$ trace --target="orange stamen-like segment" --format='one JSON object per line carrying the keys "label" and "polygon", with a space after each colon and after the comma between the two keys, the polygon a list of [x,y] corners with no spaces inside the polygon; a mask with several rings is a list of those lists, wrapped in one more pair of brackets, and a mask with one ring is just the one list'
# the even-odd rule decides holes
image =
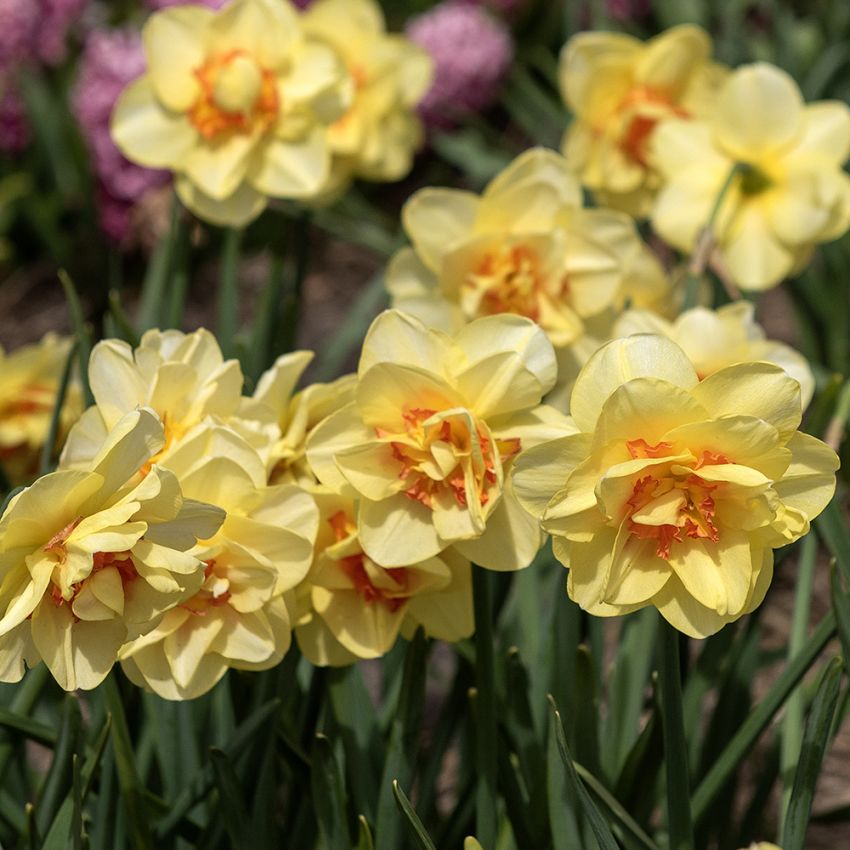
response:
{"label": "orange stamen-like segment", "polygon": [[[630,120],[619,142],[619,147],[628,158],[644,167],[648,167],[648,140],[662,115],[657,107],[661,107],[668,115],[683,118],[689,118],[688,111],[672,102],[666,94],[648,87],[638,87],[631,90],[618,107],[619,112],[638,112]],[[653,106],[653,115],[639,114],[641,106]]]}
{"label": "orange stamen-like segment", "polygon": [[215,100],[214,91],[217,77],[235,58],[248,55],[243,50],[234,50],[211,58],[193,71],[201,89],[198,98],[188,113],[189,121],[206,140],[214,140],[233,134],[249,133],[256,129],[264,131],[272,124],[278,115],[280,104],[275,75],[267,69],[261,69],[262,81],[259,94],[251,110],[246,112],[234,112],[223,110]]}

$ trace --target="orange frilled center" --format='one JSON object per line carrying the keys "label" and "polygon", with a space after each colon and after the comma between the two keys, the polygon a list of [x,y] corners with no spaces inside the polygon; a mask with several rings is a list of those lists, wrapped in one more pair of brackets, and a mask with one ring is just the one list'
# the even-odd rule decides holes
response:
{"label": "orange frilled center", "polygon": [[[552,288],[552,282],[547,280],[538,254],[531,246],[521,245],[505,246],[485,254],[464,282],[464,297],[467,304],[474,305],[473,309],[466,311],[478,315],[492,315],[502,313],[518,314],[539,322],[541,314],[541,300],[545,293],[555,300],[565,300],[570,292],[566,274]],[[546,292],[548,288],[556,291]]]}
{"label": "orange frilled center", "polygon": [[189,120],[202,136],[209,141],[219,140],[235,134],[248,134],[256,131],[263,132],[271,126],[278,116],[280,102],[275,74],[264,68],[244,50],[234,50],[212,57],[193,71],[199,85],[199,94],[188,114]]}
{"label": "orange frilled center", "polygon": [[688,111],[672,101],[668,95],[650,87],[638,87],[631,90],[620,104],[617,110],[624,122],[624,129],[619,140],[619,146],[627,158],[643,167],[648,167],[648,146],[649,138],[656,125],[662,118],[674,116],[684,118],[690,117]]}
{"label": "orange frilled center", "polygon": [[[388,587],[377,587],[370,578],[364,564],[365,555],[362,553],[342,558],[338,563],[341,569],[366,604],[381,603],[393,614],[407,601],[409,579],[407,568],[382,568],[388,580]],[[347,539],[356,532],[356,526],[344,511],[340,510],[328,519],[330,525],[338,542]]]}
{"label": "orange frilled center", "polygon": [[[656,541],[656,555],[666,560],[670,558],[670,547],[675,542],[682,543],[688,538],[718,542],[720,538],[718,527],[715,523],[715,492],[720,484],[706,481],[699,476],[698,470],[705,466],[729,463],[727,456],[705,450],[693,467],[693,471],[686,475],[663,474],[659,475],[648,474],[637,479],[627,503],[627,520],[629,533],[637,539]],[[674,446],[663,441],[653,446],[641,439],[626,442],[632,458],[661,458],[674,454]],[[658,522],[659,515],[670,521]],[[656,519],[649,519],[651,513]]]}
{"label": "orange frilled center", "polygon": [[[117,571],[124,588],[138,576],[130,551],[120,551],[118,552],[95,552],[92,557],[93,561],[92,570],[89,576],[85,579],[72,585],[72,595],[67,599],[63,596],[61,588],[54,580],[51,584],[49,593],[51,600],[57,607],[67,604],[71,607],[87,581],[94,575],[102,570],[112,568]],[[58,565],[64,564],[66,557],[66,544],[68,537],[84,518],[78,517],[53,536],[43,548],[44,551],[55,556]],[[75,616],[75,622],[80,620]]]}
{"label": "orange frilled center", "polygon": [[[463,508],[468,508],[470,497],[476,498],[482,507],[488,504],[491,497],[490,491],[498,480],[496,464],[506,462],[521,450],[520,438],[494,439],[487,435],[479,424],[471,431],[468,418],[462,415],[448,416],[437,422],[428,423],[438,412],[427,408],[412,408],[403,413],[408,441],[390,441],[393,457],[400,465],[398,475],[405,483],[404,495],[430,508],[445,493],[449,493],[456,503]],[[376,428],[378,437],[387,437],[387,432]]]}
{"label": "orange frilled center", "polygon": [[203,562],[205,566],[204,575],[204,583],[199,591],[192,597],[180,606],[194,615],[201,616],[206,616],[211,608],[216,608],[228,603],[232,595],[229,589],[230,585],[227,575],[227,570],[214,559],[209,559]]}

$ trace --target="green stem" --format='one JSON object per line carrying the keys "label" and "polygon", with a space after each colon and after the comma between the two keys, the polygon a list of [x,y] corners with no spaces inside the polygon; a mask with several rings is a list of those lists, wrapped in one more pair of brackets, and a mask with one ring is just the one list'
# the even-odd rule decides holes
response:
{"label": "green stem", "polygon": [[496,801],[497,761],[497,727],[496,723],[494,657],[492,611],[492,576],[483,568],[475,566],[473,570],[473,594],[475,621],[476,675],[477,697],[475,703],[477,710],[475,730],[475,746],[478,780],[476,790],[476,834],[483,847],[490,848],[495,846],[498,831]]}
{"label": "green stem", "polygon": [[689,264],[682,311],[686,311],[696,306],[698,298],[700,281],[707,265],[714,242],[714,227],[722,204],[735,179],[744,166],[740,163],[735,163],[731,168],[720,189],[705,225],[699,235]]}
{"label": "green stem", "polygon": [[217,324],[218,338],[225,356],[230,356],[233,351],[234,340],[238,326],[238,276],[241,244],[243,231],[238,229],[227,229],[224,234],[221,259],[218,299]]}
{"label": "green stem", "polygon": [[[801,543],[798,578],[795,593],[793,614],[788,646],[788,661],[791,662],[804,646],[809,623],[809,614],[813,585],[818,543],[816,535],[808,534]],[[804,718],[804,698],[801,691],[797,691],[789,697],[784,718],[782,722],[780,766],[783,787],[780,808],[779,823],[784,822],[791,794],[795,771],[802,745]]]}
{"label": "green stem", "polygon": [[690,786],[683,711],[679,643],[679,632],[663,619],[659,633],[659,679],[663,725],[663,731],[667,786],[667,799],[669,842],[670,850],[693,850],[694,845],[690,803]]}
{"label": "green stem", "polygon": [[692,799],[692,810],[695,823],[699,823],[705,816],[717,795],[721,792],[739,764],[748,755],[759,736],[805,674],[814,663],[823,649],[836,633],[836,622],[834,612],[830,611],[821,621],[802,649],[788,665],[764,697],[756,706],[722,753],[709,770],[697,788]]}

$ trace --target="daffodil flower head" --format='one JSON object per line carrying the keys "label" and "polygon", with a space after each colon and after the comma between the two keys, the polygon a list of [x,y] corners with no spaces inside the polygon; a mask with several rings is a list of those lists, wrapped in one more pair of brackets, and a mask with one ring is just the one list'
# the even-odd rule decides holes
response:
{"label": "daffodil flower head", "polygon": [[243,226],[261,213],[269,197],[308,198],[322,191],[331,170],[326,128],[344,112],[350,100],[350,85],[333,50],[307,39],[296,11],[287,0],[234,0],[218,12],[196,5],[179,6],[154,13],[145,25],[143,35],[148,71],[125,90],[116,104],[112,122],[112,137],[128,159],[141,165],[174,171],[176,190],[182,201],[200,217],[218,225]]}
{"label": "daffodil flower head", "polygon": [[239,416],[244,421],[272,424],[278,431],[281,437],[271,443],[268,450],[269,484],[293,483],[310,490],[319,482],[308,463],[306,455],[306,441],[313,428],[332,413],[348,404],[352,399],[356,379],[354,375],[345,375],[329,383],[312,383],[299,392],[293,392],[304,371],[313,358],[312,352],[298,351],[281,355],[272,367],[260,377],[253,397],[243,401]]}
{"label": "daffodil flower head", "polygon": [[363,550],[357,538],[356,504],[347,498],[326,492],[316,492],[321,518],[316,546],[316,559],[309,575],[298,592],[298,617],[295,633],[301,650],[310,661],[318,665],[344,665],[359,659],[380,657],[391,649],[400,633],[409,639],[420,625],[428,636],[454,642],[473,632],[473,613],[470,563],[451,549],[417,564],[388,568],[375,563]]}
{"label": "daffodil flower head", "polygon": [[815,381],[808,361],[792,347],[780,342],[767,339],[761,326],[755,321],[753,304],[743,300],[720,307],[716,310],[700,307],[686,311],[671,322],[647,310],[628,310],[616,321],[613,337],[622,337],[637,333],[654,333],[670,337],[688,356],[701,380],[724,367],[739,363],[759,361],[771,362],[781,367],[800,384],[803,409],[807,407],[814,393]]}
{"label": "daffodil flower head", "polygon": [[388,34],[381,5],[375,0],[316,0],[303,15],[304,28],[310,36],[332,47],[340,57],[353,83],[353,99],[347,111],[329,127],[328,140],[334,155],[332,183],[342,186],[353,176],[375,181],[393,181],[403,178],[411,168],[414,154],[423,141],[423,128],[415,108],[430,86],[433,76],[433,63],[428,53],[402,35]]}
{"label": "daffodil flower head", "polygon": [[599,202],[641,217],[647,216],[659,182],[651,147],[651,139],[659,122],[669,116],[677,116],[685,120],[702,115],[710,108],[724,71],[710,60],[712,46],[710,36],[698,26],[683,25],[674,27],[645,42],[623,33],[597,32],[580,33],[569,40],[561,52],[560,67],[561,91],[574,119],[564,138],[563,151],[584,185],[593,191]]}
{"label": "daffodil flower head", "polygon": [[[71,347],[71,340],[47,333],[38,343],[24,346],[9,354],[0,347],[0,463],[8,479],[14,483],[25,483],[36,474],[40,450],[47,438],[62,375]],[[81,395],[78,381],[72,380],[67,389],[65,401],[60,420],[60,438],[81,413]]]}
{"label": "daffodil flower head", "polygon": [[558,350],[565,349],[582,337],[588,320],[623,302],[626,287],[667,288],[660,266],[652,262],[629,217],[610,210],[583,210],[580,186],[563,157],[552,151],[534,149],[521,155],[489,184],[481,196],[454,189],[424,189],[412,196],[403,209],[403,224],[414,245],[398,253],[388,268],[387,283],[395,307],[414,314],[433,327],[456,332],[463,324],[483,316],[505,313],[523,315],[538,323]]}
{"label": "daffodil flower head", "polygon": [[[236,421],[241,402],[243,376],[237,360],[224,360],[219,345],[211,333],[202,329],[189,334],[174,330],[146,332],[135,349],[125,342],[111,339],[100,342],[93,349],[89,364],[89,381],[95,401],[71,430],[61,458],[62,467],[84,467],[100,449],[111,430],[122,416],[140,406],[150,407],[159,415],[165,434],[165,444],[152,462],[163,463],[191,429],[210,416],[239,425]],[[266,439],[258,434],[261,443]]]}
{"label": "daffodil flower head", "polygon": [[760,605],[772,578],[772,549],[799,539],[833,496],[838,458],[826,444],[797,430],[801,417],[800,386],[781,367],[766,363],[743,363],[720,369],[701,381],[685,353],[671,339],[640,333],[603,346],[588,362],[575,382],[570,409],[579,432],[528,450],[515,463],[514,486],[518,498],[552,536],[555,554],[569,568],[568,595],[595,615],[611,616],[653,605],[678,629],[693,637],[705,637]]}
{"label": "daffodil flower head", "polygon": [[652,140],[655,162],[665,181],[652,213],[654,228],[668,243],[689,253],[719,202],[712,228],[718,263],[735,283],[746,290],[765,290],[806,264],[816,244],[839,238],[850,225],[850,179],[841,167],[850,154],[850,107],[836,100],[804,104],[798,85],[786,72],[764,62],[738,67],[720,89],[714,110],[699,121],[668,120],[659,126]]}
{"label": "daffodil flower head", "polygon": [[120,653],[123,668],[132,681],[170,700],[192,699],[210,690],[229,669],[265,670],[279,663],[291,643],[291,624],[287,598],[307,573],[311,563],[319,513],[311,496],[293,485],[265,486],[265,466],[247,443],[240,448],[232,445],[228,456],[184,451],[171,458],[186,496],[204,498],[226,512],[226,519],[216,534],[197,543],[190,553],[203,563],[203,582],[194,594],[166,613],[157,627],[125,646]]}
{"label": "daffodil flower head", "polygon": [[386,569],[423,562],[452,546],[463,556],[492,569],[518,569],[530,563],[540,546],[540,533],[514,500],[507,472],[518,451],[568,427],[564,416],[539,402],[557,378],[554,351],[544,333],[528,319],[509,315],[490,316],[465,326],[454,337],[428,329],[412,317],[389,310],[376,319],[365,339],[353,401],[318,425],[307,440],[307,460],[323,485],[358,500],[358,540],[369,557]]}
{"label": "daffodil flower head", "polygon": [[125,415],[110,432],[107,442],[87,470],[61,470],[44,476],[14,498],[0,521],[0,679],[15,682],[23,676],[25,662],[31,666],[41,658],[64,690],[95,688],[108,674],[123,643],[151,629],[167,610],[193,594],[203,581],[203,563],[188,552],[199,539],[211,537],[224,520],[224,512],[208,503],[185,498],[174,474],[148,463],[164,442],[163,428],[153,411],[141,409]]}

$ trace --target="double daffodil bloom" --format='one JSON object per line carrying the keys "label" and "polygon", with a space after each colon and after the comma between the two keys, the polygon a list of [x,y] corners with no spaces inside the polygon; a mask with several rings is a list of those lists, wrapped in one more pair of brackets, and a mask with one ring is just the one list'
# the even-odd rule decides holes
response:
{"label": "double daffodil bloom", "polygon": [[357,538],[356,505],[348,498],[319,491],[315,496],[322,514],[316,546],[316,559],[309,575],[298,592],[298,617],[295,632],[301,652],[314,664],[339,666],[363,658],[378,658],[391,649],[400,633],[409,639],[420,625],[428,636],[447,641],[456,641],[470,635],[474,628],[470,563],[450,550],[409,566],[386,568],[374,562],[363,550]]}
{"label": "double daffodil bloom", "polygon": [[122,643],[154,628],[163,614],[195,593],[203,582],[204,564],[189,552],[199,538],[210,538],[222,523],[225,513],[209,504],[184,497],[175,475],[149,463],[165,442],[161,423],[152,411],[143,409],[125,415],[113,428],[105,445],[86,470],[61,470],[42,477],[13,499],[0,521],[0,681],[18,681],[25,668],[43,660],[64,690],[93,689],[104,679],[115,662]]}
{"label": "double daffodil bloom", "polygon": [[332,490],[359,501],[357,523],[359,544],[371,560],[385,568],[406,567],[426,561],[453,546],[462,556],[491,569],[510,570],[528,566],[542,543],[539,529],[514,498],[507,474],[515,456],[522,450],[562,432],[568,425],[565,416],[539,403],[555,382],[556,366],[553,348],[541,330],[528,319],[507,315],[484,318],[465,326],[455,337],[428,329],[413,317],[391,310],[376,318],[364,341],[353,402],[320,423],[307,440],[307,459],[320,481]]}
{"label": "double daffodil bloom", "polygon": [[712,46],[710,36],[697,26],[684,25],[675,27],[645,42],[623,33],[587,32],[576,35],[565,45],[560,57],[560,79],[562,95],[575,117],[564,138],[563,150],[571,166],[600,203],[643,217],[648,215],[659,181],[650,143],[658,122],[670,116],[677,116],[685,120],[704,115],[711,108],[719,81],[723,78],[724,70],[710,61]]}
{"label": "double daffodil bloom", "polygon": [[142,31],[148,72],[126,88],[115,106],[111,134],[124,155],[134,163],[174,171],[176,190],[182,201],[198,216],[217,225],[244,226],[264,209],[268,198],[310,198],[323,191],[330,175],[331,157],[326,128],[344,114],[350,102],[352,85],[333,49],[307,40],[296,11],[287,0],[234,0],[218,12],[196,5],[175,6],[152,15]]}
{"label": "double daffodil bloom", "polygon": [[652,218],[654,228],[667,242],[688,253],[694,250],[701,229],[708,225],[714,207],[720,202],[712,227],[719,263],[734,282],[746,290],[765,290],[801,268],[808,260],[815,245],[842,236],[850,225],[850,179],[841,167],[850,154],[850,107],[836,100],[805,104],[795,81],[782,70],[762,62],[738,68],[722,86],[714,110],[702,121],[665,120],[652,138],[653,158],[666,183],[658,195]]}
{"label": "double daffodil bloom", "polygon": [[567,589],[571,598],[593,615],[611,616],[654,605],[673,626],[692,637],[705,637],[760,605],[772,578],[772,549],[793,542],[809,531],[810,523],[825,507],[834,493],[838,457],[826,444],[797,430],[801,418],[800,385],[775,364],[749,362],[720,369],[701,381],[685,353],[668,338],[637,334],[605,345],[590,359],[575,382],[570,409],[579,432],[528,450],[515,461],[514,487],[518,498],[552,536],[555,554],[569,570]]}
{"label": "double daffodil bloom", "polygon": [[105,340],[94,346],[89,365],[89,381],[95,401],[71,430],[61,458],[61,465],[67,468],[85,466],[99,451],[111,430],[123,415],[140,406],[149,406],[160,416],[165,433],[165,444],[153,462],[166,464],[170,454],[190,430],[211,416],[226,423],[260,450],[266,447],[278,436],[276,425],[244,422],[238,416],[242,403],[243,376],[238,360],[224,360],[219,345],[211,333],[202,329],[189,334],[174,330],[145,332],[137,349],[120,340]]}
{"label": "double daffodil bloom", "polygon": [[581,189],[563,157],[552,151],[533,149],[520,156],[491,182],[480,197],[464,190],[427,188],[416,193],[403,208],[403,224],[414,245],[398,253],[388,268],[387,285],[393,297],[393,306],[415,315],[432,327],[452,332],[478,317],[510,312],[533,319],[545,332],[560,354],[582,337],[588,321],[634,296],[639,304],[649,306],[667,286],[666,279],[637,234],[632,221],[626,215],[608,210],[582,209]]}
{"label": "double daffodil bloom", "polygon": [[227,512],[225,522],[214,536],[200,541],[189,553],[203,563],[203,583],[195,594],[167,613],[156,627],[123,648],[120,655],[124,671],[134,682],[172,700],[192,699],[210,690],[230,668],[259,671],[279,664],[291,643],[291,621],[286,597],[304,577],[311,564],[319,514],[313,498],[295,486],[265,487],[265,466],[248,444],[230,444],[227,456],[209,446],[217,437],[201,427],[169,460],[187,497],[202,498]]}
{"label": "double daffodil bloom", "polygon": [[[37,473],[40,452],[47,439],[62,375],[71,347],[71,340],[48,334],[37,343],[24,346],[11,353],[6,353],[0,345],[0,463],[8,479],[14,483],[24,483]],[[72,380],[67,390],[64,406],[60,418],[60,440],[81,411],[81,399],[78,382]]]}
{"label": "double daffodil bloom", "polygon": [[428,53],[402,35],[388,34],[380,4],[374,0],[316,0],[303,15],[304,29],[310,36],[332,47],[341,59],[353,82],[354,93],[350,108],[328,129],[328,140],[334,155],[331,184],[339,192],[354,177],[375,181],[393,181],[401,179],[410,171],[415,153],[423,141],[422,123],[414,109],[430,86],[433,76],[433,62]]}
{"label": "double daffodil bloom", "polygon": [[260,377],[253,397],[244,400],[240,412],[241,419],[278,428],[280,437],[268,447],[269,483],[292,483],[311,490],[318,482],[306,459],[306,441],[313,428],[329,415],[352,401],[356,379],[354,375],[346,375],[329,383],[315,383],[294,394],[294,389],[313,357],[312,351],[294,351],[280,356],[272,367]]}
{"label": "double daffodil bloom", "polygon": [[671,322],[647,310],[627,310],[615,323],[613,336],[617,338],[639,333],[652,333],[670,337],[688,356],[701,380],[724,367],[738,363],[765,361],[778,365],[800,384],[803,409],[807,407],[814,393],[815,383],[813,374],[806,358],[790,346],[765,337],[764,330],[755,322],[753,305],[745,300],[722,306],[716,310],[699,307],[685,312]]}

